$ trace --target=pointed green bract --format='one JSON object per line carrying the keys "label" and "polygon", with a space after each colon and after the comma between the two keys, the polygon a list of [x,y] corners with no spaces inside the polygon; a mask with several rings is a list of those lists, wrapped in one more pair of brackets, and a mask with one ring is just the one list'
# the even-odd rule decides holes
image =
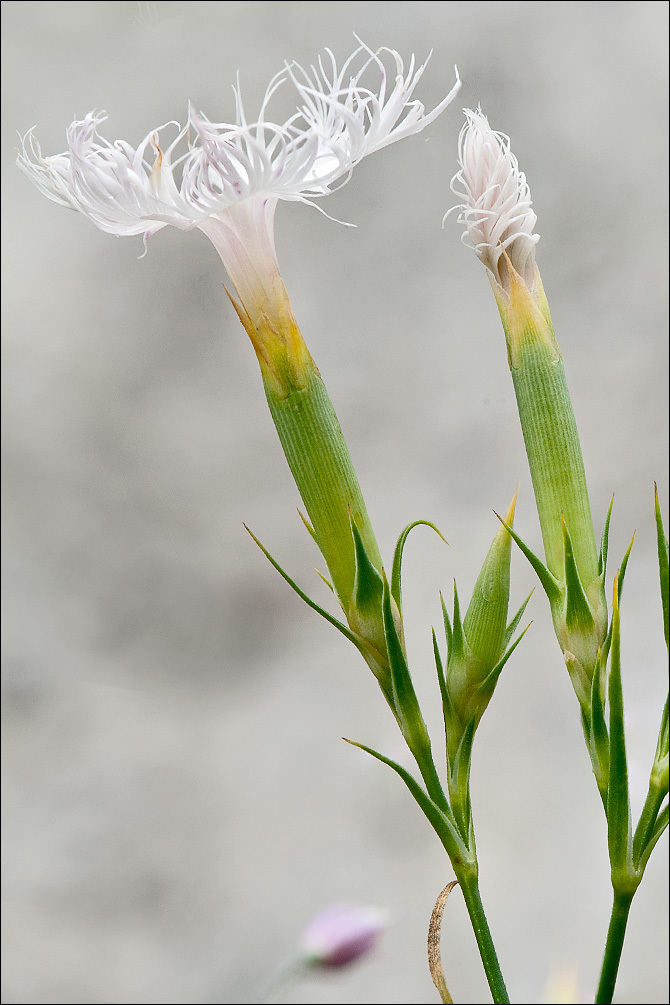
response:
{"label": "pointed green bract", "polygon": [[395,712],[391,676],[386,657],[379,657],[378,653],[371,648],[369,641],[363,638],[346,626],[309,597],[284,570],[246,525],[244,527],[271,564],[294,591],[304,602],[338,630],[346,638],[353,643],[364,658],[375,676],[390,707]]}
{"label": "pointed green bract", "polygon": [[382,665],[388,664],[382,609],[383,586],[382,577],[370,558],[355,520],[351,516],[351,535],[354,542],[354,554],[355,566],[353,594],[345,613],[350,626],[358,636],[366,640],[374,655],[376,662]]}
{"label": "pointed green bract", "polygon": [[503,649],[506,650],[512,637],[518,626],[534,591],[531,591],[525,599],[506,628],[505,634],[503,640]]}
{"label": "pointed green bract", "polygon": [[655,841],[654,837],[660,816],[659,812],[663,802],[667,795],[670,781],[669,745],[668,701],[666,700],[660,726],[654,760],[650,774],[648,793],[633,840],[633,860],[638,869],[643,870],[649,844]]}
{"label": "pointed green bract", "polygon": [[406,526],[399,536],[394,553],[391,581],[391,593],[399,611],[402,613],[402,602],[401,579],[402,562],[404,551],[404,547],[410,532],[417,526],[426,526],[435,531],[435,532],[446,545],[448,543],[437,527],[429,521],[422,519],[413,522]]}
{"label": "pointed green bract", "polygon": [[452,630],[450,652],[450,660],[462,659],[465,655],[465,638],[460,613],[460,605],[456,583],[454,580],[454,598],[453,607]]}
{"label": "pointed green bract", "polygon": [[271,564],[294,591],[305,603],[319,614],[339,631],[362,652],[362,641],[343,624],[309,597],[284,570],[248,527],[244,524],[245,529]]}
{"label": "pointed green bract", "polygon": [[[446,685],[452,707],[460,723],[460,730],[464,730],[472,718],[477,725],[490,699],[505,660],[505,650],[526,606],[527,601],[521,607],[511,624],[507,624],[510,586],[511,530],[516,500],[516,493],[493,541],[477,579],[465,617],[461,622],[458,592],[455,583],[453,623],[449,618],[443,603],[448,653],[446,671]],[[449,749],[453,752],[453,736],[449,741]]]}
{"label": "pointed green bract", "polygon": [[453,632],[449,616],[444,599],[443,595],[440,593],[440,599],[447,646],[447,653],[451,650],[453,638]]}
{"label": "pointed green bract", "polygon": [[466,868],[468,872],[476,872],[476,861],[463,841],[450,810],[446,810],[435,804],[409,772],[396,762],[367,746],[344,738],[346,742],[363,750],[381,762],[392,768],[402,779],[438,835],[455,868]]}
{"label": "pointed green bract", "polygon": [[624,723],[623,695],[621,677],[618,575],[614,579],[612,622],[612,637],[608,697],[609,705],[610,762],[607,805],[608,839],[613,888],[617,894],[633,893],[640,880],[631,876],[632,856],[632,838]]}
{"label": "pointed green bract", "polygon": [[[487,673],[500,657],[506,632],[510,586],[511,538],[505,527],[501,526],[496,534],[477,579],[463,623],[464,634],[471,652],[481,664],[483,672]],[[505,517],[505,523],[513,526],[516,492]]]}
{"label": "pointed green bract", "polygon": [[592,636],[594,629],[594,618],[580,579],[569,533],[565,521],[561,519],[564,539],[564,571],[565,593],[565,622],[568,632],[576,631],[584,635]]}
{"label": "pointed green bract", "polygon": [[604,524],[598,561],[599,574],[604,578],[606,573],[608,549],[610,524],[614,500],[614,496],[612,496]]}
{"label": "pointed green bract", "polygon": [[590,716],[587,717],[587,733],[594,775],[607,812],[607,798],[609,779],[609,737],[605,717],[604,697],[605,691],[603,680],[606,672],[606,667],[603,663],[601,653],[592,679]]}
{"label": "pointed green bract", "polygon": [[393,614],[392,599],[388,582],[384,575],[383,580],[383,612],[387,649],[392,679],[394,702],[400,727],[407,744],[416,760],[432,800],[443,809],[448,805],[433,762],[430,738],[423,718]]}
{"label": "pointed green bract", "polygon": [[560,582],[549,570],[540,559],[508,524],[496,512],[496,515],[526,558],[536,573],[551,605],[559,603],[562,595]]}
{"label": "pointed green bract", "polygon": [[635,540],[635,534],[633,534],[631,541],[623,557],[620,568],[618,572],[618,600],[620,605],[620,603],[623,591],[623,586],[628,563]]}
{"label": "pointed green bract", "polygon": [[661,594],[663,614],[664,631],[667,648],[670,644],[669,633],[669,596],[670,588],[669,555],[668,540],[665,534],[660,509],[657,487],[655,485],[655,515],[657,534],[657,544]]}
{"label": "pointed green bract", "polygon": [[466,726],[462,734],[453,763],[450,767],[449,785],[452,808],[460,831],[464,841],[471,847],[473,842],[469,783],[472,752],[472,747],[477,724],[473,717]]}
{"label": "pointed green bract", "polygon": [[504,653],[502,657],[482,683],[479,688],[484,708],[490,700],[501,673],[509,659],[529,629],[531,623],[529,623]]}

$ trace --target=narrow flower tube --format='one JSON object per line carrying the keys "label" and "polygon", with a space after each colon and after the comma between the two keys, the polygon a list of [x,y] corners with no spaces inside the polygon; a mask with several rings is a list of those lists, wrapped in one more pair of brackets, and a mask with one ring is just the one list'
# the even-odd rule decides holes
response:
{"label": "narrow flower tube", "polygon": [[465,111],[466,121],[459,138],[459,170],[452,181],[451,188],[462,200],[458,219],[464,226],[464,237],[487,268],[505,332],[509,362],[534,489],[548,572],[544,587],[553,582],[552,609],[558,637],[567,661],[576,659],[589,681],[607,629],[607,607],[577,426],[569,394],[563,364],[535,257],[537,240],[530,189],[504,134],[494,131],[481,111]]}
{"label": "narrow flower tube", "polygon": [[[416,66],[413,56],[407,72],[397,51],[382,49],[376,54],[361,43],[340,68],[330,50],[309,69],[289,63],[270,81],[256,121],[248,121],[238,86],[234,88],[236,111],[234,122],[213,122],[190,107],[186,127],[170,122],[149,133],[136,149],[124,141],[109,142],[98,133],[106,114],[92,112],[68,127],[66,152],[44,158],[32,130],[24,137],[17,164],[49,199],[83,214],[102,230],[116,235],[149,237],[168,224],[182,230],[200,229],[211,241],[225,266],[232,288],[228,294],[257,354],[269,406],[286,456],[304,503],[313,535],[325,559],[335,593],[354,632],[359,629],[354,600],[356,566],[352,520],[371,563],[381,573],[381,558],[349,453],[327,391],[297,325],[279,269],[274,242],[274,215],[279,200],[311,204],[348,182],[355,166],[365,157],[402,138],[416,134],[437,117],[458,92],[460,80],[431,112],[413,96],[426,65]],[[286,85],[296,89],[296,111],[283,123],[274,122],[267,111],[275,92]]]}

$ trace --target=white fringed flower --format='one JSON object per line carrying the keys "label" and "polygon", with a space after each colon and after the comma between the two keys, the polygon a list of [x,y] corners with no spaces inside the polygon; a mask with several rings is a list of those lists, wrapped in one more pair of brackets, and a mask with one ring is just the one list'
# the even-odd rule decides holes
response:
{"label": "white fringed flower", "polygon": [[465,109],[466,120],[459,137],[459,170],[451,182],[452,191],[462,199],[458,221],[465,225],[464,239],[470,241],[477,255],[503,289],[509,292],[509,277],[503,249],[517,272],[531,289],[535,281],[535,245],[540,237],[533,232],[537,219],[533,211],[530,190],[524,173],[519,170],[517,159],[511,150],[509,137],[492,129],[480,109],[473,111]]}
{"label": "white fringed flower", "polygon": [[[459,78],[447,96],[430,113],[412,96],[427,64],[416,68],[413,56],[406,75],[399,53],[384,48],[396,66],[392,87],[382,57],[361,44],[338,71],[333,53],[308,70],[290,63],[270,81],[256,123],[247,122],[238,85],[235,89],[236,114],[235,123],[213,123],[190,108],[187,127],[171,122],[150,133],[135,149],[124,141],[108,142],[97,131],[106,114],[92,112],[69,127],[67,152],[44,158],[32,130],[24,137],[17,163],[40,190],[53,201],[81,212],[102,230],[118,235],[143,235],[145,240],[167,224],[186,230],[198,227],[212,240],[244,305],[253,294],[248,283],[269,293],[279,274],[274,250],[273,217],[278,199],[311,203],[348,181],[354,167],[367,155],[420,130],[433,121],[454,97],[460,86]],[[297,110],[281,126],[268,118],[268,106],[277,89],[288,80],[297,90]],[[375,70],[378,77],[375,91],[363,81]],[[171,128],[178,130],[166,146],[160,135]]]}

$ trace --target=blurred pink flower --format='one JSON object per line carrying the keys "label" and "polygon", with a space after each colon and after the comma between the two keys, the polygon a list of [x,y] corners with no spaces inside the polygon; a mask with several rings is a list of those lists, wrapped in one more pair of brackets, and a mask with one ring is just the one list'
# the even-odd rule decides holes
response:
{"label": "blurred pink flower", "polygon": [[390,924],[389,913],[379,908],[363,907],[347,904],[336,904],[326,908],[315,916],[305,929],[300,938],[300,949],[303,956],[310,965],[329,968],[337,968],[348,965],[371,951],[375,946],[380,935]]}

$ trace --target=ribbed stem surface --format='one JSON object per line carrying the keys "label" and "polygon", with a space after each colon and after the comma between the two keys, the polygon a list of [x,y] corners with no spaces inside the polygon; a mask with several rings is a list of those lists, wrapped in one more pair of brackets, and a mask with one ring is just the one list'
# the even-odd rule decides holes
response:
{"label": "ribbed stem surface", "polygon": [[354,579],[354,546],[350,526],[349,509],[358,526],[369,557],[380,572],[382,567],[381,558],[349,452],[331,401],[318,371],[312,366],[304,387],[291,390],[286,397],[277,397],[268,381],[264,382],[269,407],[286,457],[332,579],[337,594],[346,610],[353,591]]}

